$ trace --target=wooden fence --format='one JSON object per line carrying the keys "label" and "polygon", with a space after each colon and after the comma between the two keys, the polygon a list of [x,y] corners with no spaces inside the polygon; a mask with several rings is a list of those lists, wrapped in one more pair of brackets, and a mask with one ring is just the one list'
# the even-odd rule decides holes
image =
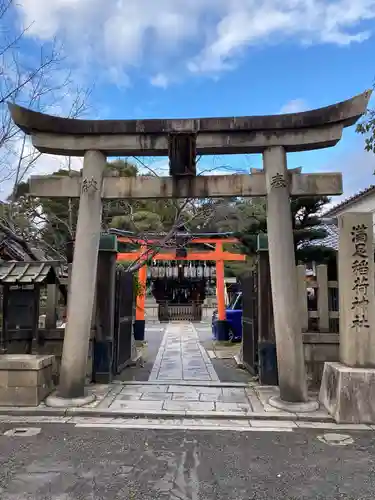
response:
{"label": "wooden fence", "polygon": [[316,277],[307,280],[305,265],[297,265],[297,275],[299,295],[299,306],[302,328],[303,332],[335,333],[339,333],[339,308],[338,285],[338,281],[328,281],[327,265],[318,265],[316,269]]}
{"label": "wooden fence", "polygon": [[319,390],[324,364],[327,361],[339,361],[339,290],[337,281],[328,281],[327,266],[319,264],[316,268],[316,276],[307,279],[305,266],[300,264],[297,268],[297,273],[299,296],[299,307],[302,326],[305,361],[307,370],[308,382],[311,389]]}

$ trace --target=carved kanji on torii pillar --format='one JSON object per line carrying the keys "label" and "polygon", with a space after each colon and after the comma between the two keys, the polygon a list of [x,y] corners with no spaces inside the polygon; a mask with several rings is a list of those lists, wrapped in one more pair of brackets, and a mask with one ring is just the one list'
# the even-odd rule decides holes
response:
{"label": "carved kanji on torii pillar", "polygon": [[[306,112],[283,115],[224,118],[139,120],[85,120],[67,119],[45,115],[11,104],[10,109],[15,124],[32,137],[33,144],[40,152],[84,157],[83,177],[33,177],[30,181],[31,195],[38,197],[75,197],[80,199],[77,233],[74,254],[73,272],[58,394],[63,398],[84,397],[84,386],[97,262],[96,254],[100,236],[101,206],[103,199],[145,199],[267,196],[267,222],[272,290],[281,400],[289,402],[307,402],[307,394],[301,328],[296,305],[298,301],[290,203],[290,196],[312,196],[342,194],[342,179],[340,173],[304,174],[287,170],[286,154],[335,146],[341,139],[343,128],[353,125],[366,110],[371,93],[367,91],[351,99],[328,107]],[[264,170],[248,175],[195,176],[195,155],[251,154],[262,153]],[[170,156],[170,178],[143,176],[133,178],[106,177],[104,173],[106,156],[164,156]]]}

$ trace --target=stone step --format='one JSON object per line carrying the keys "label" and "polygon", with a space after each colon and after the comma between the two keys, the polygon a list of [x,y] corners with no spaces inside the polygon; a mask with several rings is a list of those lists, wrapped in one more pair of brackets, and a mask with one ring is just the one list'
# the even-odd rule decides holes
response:
{"label": "stone step", "polygon": [[150,380],[148,381],[112,381],[113,384],[126,386],[127,385],[132,386],[159,385],[163,385],[167,386],[172,385],[184,386],[201,387],[219,387],[231,388],[229,387],[238,388],[247,388],[251,387],[257,383],[256,381],[248,383],[232,382],[208,381],[187,381],[175,380],[177,381],[169,380]]}
{"label": "stone step", "polygon": [[0,407],[0,422],[15,417],[23,418],[32,417],[66,417],[119,418],[132,418],[136,419],[145,418],[156,418],[165,420],[177,418],[200,419],[215,419],[219,420],[234,419],[274,421],[295,421],[329,423],[334,423],[333,418],[327,414],[322,414],[322,412],[316,412],[296,414],[285,412],[222,412],[208,411],[204,412],[192,411],[155,411],[123,409],[119,409],[113,410],[105,408],[59,408],[37,407]]}

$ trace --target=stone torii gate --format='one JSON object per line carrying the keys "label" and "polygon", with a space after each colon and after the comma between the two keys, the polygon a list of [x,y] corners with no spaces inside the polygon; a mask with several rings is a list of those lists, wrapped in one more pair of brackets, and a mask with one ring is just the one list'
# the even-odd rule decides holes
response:
{"label": "stone torii gate", "polygon": [[[84,120],[60,118],[31,111],[13,104],[9,105],[13,120],[25,133],[31,135],[33,144],[42,153],[84,157],[82,177],[32,177],[30,181],[30,195],[37,197],[80,197],[66,330],[57,398],[61,398],[60,404],[78,404],[87,402],[84,385],[95,288],[103,199],[165,198],[242,197],[267,196],[267,222],[273,303],[281,401],[304,404],[308,401],[301,328],[298,312],[298,298],[290,203],[290,196],[336,195],[342,193],[342,179],[340,173],[304,174],[287,170],[286,154],[335,146],[341,139],[343,128],[354,124],[366,110],[371,93],[367,91],[342,103],[311,111],[286,115],[191,119],[114,120]],[[247,175],[196,176],[196,155],[262,153],[264,170]],[[106,157],[113,156],[170,156],[170,177],[159,177],[142,176],[134,178],[105,177]]]}

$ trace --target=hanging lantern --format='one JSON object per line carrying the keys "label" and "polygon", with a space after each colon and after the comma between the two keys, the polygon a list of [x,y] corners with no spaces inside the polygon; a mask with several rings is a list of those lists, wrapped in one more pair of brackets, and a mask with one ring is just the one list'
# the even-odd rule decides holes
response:
{"label": "hanging lantern", "polygon": [[206,261],[204,265],[204,276],[205,278],[209,278],[210,276],[210,270],[209,266]]}
{"label": "hanging lantern", "polygon": [[197,276],[198,278],[202,278],[204,274],[204,270],[201,263],[198,263],[197,272]]}
{"label": "hanging lantern", "polygon": [[147,277],[149,280],[152,276],[152,267],[149,266],[147,269]]}
{"label": "hanging lantern", "polygon": [[183,269],[183,274],[185,278],[186,278],[190,277],[188,275],[188,269],[189,269],[187,264],[185,262]]}
{"label": "hanging lantern", "polygon": [[163,263],[159,268],[159,277],[164,278],[165,276],[165,268]]}
{"label": "hanging lantern", "polygon": [[154,278],[158,278],[158,268],[156,262],[154,262],[152,268],[152,277]]}
{"label": "hanging lantern", "polygon": [[216,263],[214,263],[211,267],[211,277],[212,279],[216,279]]}
{"label": "hanging lantern", "polygon": [[171,263],[168,261],[166,269],[166,276],[169,278],[173,277],[172,276],[172,270]]}
{"label": "hanging lantern", "polygon": [[191,277],[194,278],[196,277],[196,268],[195,263],[194,263],[191,268]]}
{"label": "hanging lantern", "polygon": [[173,266],[172,271],[172,275],[174,278],[178,278],[179,272],[179,268],[177,264]]}

